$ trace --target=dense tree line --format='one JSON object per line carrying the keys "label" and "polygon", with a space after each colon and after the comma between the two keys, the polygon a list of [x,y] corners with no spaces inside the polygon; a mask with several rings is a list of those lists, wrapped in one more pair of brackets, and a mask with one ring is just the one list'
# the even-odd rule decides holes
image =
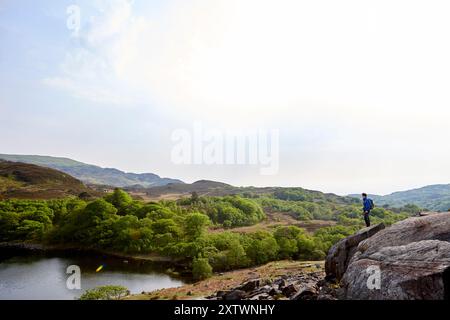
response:
{"label": "dense tree line", "polygon": [[213,224],[228,228],[252,225],[264,219],[265,215],[261,207],[254,201],[237,196],[213,197],[198,197],[194,194],[192,197],[183,199],[177,202],[181,205],[193,210],[206,214],[210,219]]}
{"label": "dense tree line", "polygon": [[[8,200],[0,201],[0,241],[28,240],[38,242],[71,245],[86,248],[102,249],[128,253],[145,253],[150,252],[183,260],[192,266],[193,275],[197,280],[207,277],[214,271],[228,270],[256,265],[279,259],[292,259],[315,260],[323,259],[331,246],[339,240],[351,234],[363,225],[359,206],[330,203],[321,203],[299,200],[282,200],[275,197],[266,196],[249,199],[237,195],[222,197],[201,197],[195,196],[177,201],[143,202],[134,200],[124,191],[116,189],[113,193],[93,201],[74,199],[43,201],[19,200]],[[262,207],[268,210],[290,212],[300,220],[319,219],[333,219],[339,222],[337,226],[322,228],[311,234],[295,226],[282,226],[270,231],[259,231],[244,234],[232,232],[233,227],[256,224],[265,218]],[[385,208],[374,208],[372,216],[375,223],[382,221],[388,224],[407,217],[407,212],[393,212]],[[209,226],[222,226],[231,230],[222,232],[207,232]]]}

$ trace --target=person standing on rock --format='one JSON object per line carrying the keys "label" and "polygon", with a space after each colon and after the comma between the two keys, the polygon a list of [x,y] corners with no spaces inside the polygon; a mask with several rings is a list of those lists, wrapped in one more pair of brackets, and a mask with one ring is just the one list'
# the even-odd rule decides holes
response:
{"label": "person standing on rock", "polygon": [[370,212],[374,207],[374,204],[372,200],[368,198],[366,193],[362,193],[363,204],[363,208],[364,218],[366,224],[366,228],[370,226],[370,220],[369,216]]}

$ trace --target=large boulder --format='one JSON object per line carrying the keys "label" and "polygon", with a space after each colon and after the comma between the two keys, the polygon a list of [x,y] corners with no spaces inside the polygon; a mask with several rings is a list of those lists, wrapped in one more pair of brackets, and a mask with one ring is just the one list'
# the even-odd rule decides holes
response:
{"label": "large boulder", "polygon": [[362,229],[355,234],[341,240],[334,245],[329,251],[325,261],[325,266],[326,278],[329,280],[340,280],[344,274],[347,268],[349,262],[353,255],[356,251],[356,249],[360,242],[372,236],[386,227],[382,223],[366,228]]}
{"label": "large boulder", "polygon": [[[434,300],[444,299],[449,279],[445,279],[444,274],[450,266],[450,243],[436,240],[425,240],[401,246],[383,248],[364,259],[358,259],[350,264],[342,280],[344,299],[405,300],[428,299]],[[379,270],[379,283],[378,288],[374,282],[374,270]]]}
{"label": "large boulder", "polygon": [[408,218],[389,227],[360,242],[349,261],[341,282],[341,299],[384,299],[388,300],[423,299],[440,299],[449,298],[450,290],[450,213],[440,213],[421,217]]}
{"label": "large boulder", "polygon": [[244,283],[240,286],[237,289],[241,290],[245,292],[249,292],[254,290],[258,288],[260,284],[260,279],[252,279],[254,280],[250,280]]}
{"label": "large boulder", "polygon": [[367,256],[385,247],[405,245],[414,242],[426,240],[438,240],[450,242],[450,212],[446,212],[420,217],[414,217],[403,220],[394,224],[388,228],[372,236],[359,244],[357,254]]}

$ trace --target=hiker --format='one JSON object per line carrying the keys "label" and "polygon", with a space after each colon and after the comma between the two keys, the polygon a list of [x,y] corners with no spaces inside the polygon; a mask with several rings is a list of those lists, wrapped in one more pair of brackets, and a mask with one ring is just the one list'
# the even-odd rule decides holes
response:
{"label": "hiker", "polygon": [[366,193],[362,193],[363,204],[363,208],[364,218],[366,224],[366,228],[370,226],[370,220],[369,216],[370,212],[374,207],[374,204],[372,200],[368,198]]}

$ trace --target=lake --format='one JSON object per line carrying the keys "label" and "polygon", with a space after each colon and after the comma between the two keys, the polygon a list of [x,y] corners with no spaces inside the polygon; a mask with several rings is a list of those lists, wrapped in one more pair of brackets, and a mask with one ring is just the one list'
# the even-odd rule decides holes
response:
{"label": "lake", "polygon": [[[85,290],[104,285],[121,285],[126,287],[133,293],[180,286],[184,284],[185,280],[172,274],[166,273],[168,266],[158,262],[130,260],[91,253],[52,254],[44,253],[37,253],[5,254],[0,251],[0,300],[16,299],[21,300],[33,300],[37,299],[52,300],[70,300],[77,299]],[[66,281],[71,274],[66,274],[67,266],[78,265],[81,271],[81,289],[69,290],[66,285]],[[104,265],[100,272],[95,272],[100,265]]]}

